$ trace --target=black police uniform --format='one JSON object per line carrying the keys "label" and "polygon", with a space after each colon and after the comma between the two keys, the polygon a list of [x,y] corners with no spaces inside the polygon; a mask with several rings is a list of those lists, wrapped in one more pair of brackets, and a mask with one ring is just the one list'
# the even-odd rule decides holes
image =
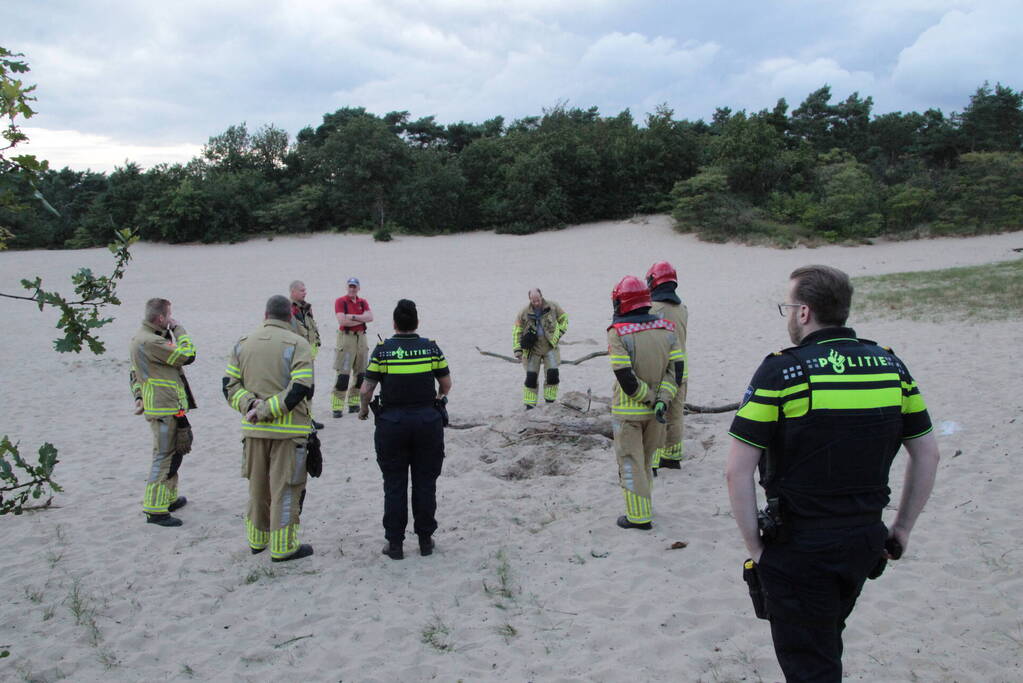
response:
{"label": "black police uniform", "polygon": [[808,335],[799,346],[767,356],[755,374],[734,419],[729,434],[764,451],[759,468],[772,516],[759,565],[777,658],[788,681],[841,681],[842,631],[870,570],[879,562],[887,532],[880,515],[890,496],[887,474],[902,442],[931,432],[931,422],[923,399],[907,368],[895,354],[871,341],[857,339],[852,328],[825,328]]}
{"label": "black police uniform", "polygon": [[443,417],[435,404],[435,379],[449,375],[449,369],[443,353],[434,341],[412,333],[396,335],[378,344],[372,353],[365,376],[380,383],[380,407],[375,416],[375,445],[378,463],[383,476],[385,537],[390,542],[402,543],[408,519],[407,495],[409,474],[411,470],[412,488],[411,499],[415,532],[421,539],[430,537],[437,527],[435,518],[436,502],[435,482],[441,472],[444,455]]}

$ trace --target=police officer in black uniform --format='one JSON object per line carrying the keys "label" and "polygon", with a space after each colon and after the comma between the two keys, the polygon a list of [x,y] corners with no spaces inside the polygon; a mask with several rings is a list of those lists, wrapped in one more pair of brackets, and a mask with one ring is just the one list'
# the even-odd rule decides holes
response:
{"label": "police officer in black uniform", "polygon": [[[415,302],[403,298],[396,305],[393,315],[395,335],[377,345],[371,355],[360,395],[360,419],[367,420],[369,408],[374,406],[377,461],[383,475],[384,497],[383,524],[387,541],[382,552],[395,560],[403,559],[403,542],[408,519],[407,493],[410,470],[412,488],[411,499],[415,531],[418,537],[421,555],[430,555],[434,547],[432,535],[436,529],[436,480],[441,472],[444,455],[443,427],[446,422],[446,397],[451,388],[450,370],[443,354],[435,341],[417,336],[418,316]],[[370,405],[377,383],[382,386],[378,405]]]}
{"label": "police officer in black uniform", "polygon": [[[795,347],[767,356],[755,374],[731,426],[732,443],[726,475],[733,514],[751,556],[744,577],[762,591],[776,654],[787,681],[841,681],[842,630],[868,575],[876,576],[888,559],[897,559],[907,546],[910,533],[932,490],[939,456],[925,404],[908,369],[891,350],[858,338],[846,324],[853,288],[845,272],[826,266],[806,266],[792,272],[786,304],[778,304]],[[888,474],[894,457],[903,444],[909,455],[898,512],[890,530],[882,522],[882,511],[889,500]],[[754,475],[758,466],[768,505],[758,516]]]}

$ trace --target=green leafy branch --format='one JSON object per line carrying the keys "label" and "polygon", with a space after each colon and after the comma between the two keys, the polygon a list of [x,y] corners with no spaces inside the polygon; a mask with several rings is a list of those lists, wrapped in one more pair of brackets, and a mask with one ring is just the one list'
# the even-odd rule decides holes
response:
{"label": "green leafy branch", "polygon": [[[63,488],[50,478],[58,461],[56,448],[49,442],[43,444],[39,450],[38,465],[33,466],[22,457],[17,444],[11,442],[5,434],[0,441],[0,493],[0,515],[11,513],[19,515],[26,509],[32,509],[25,504],[31,499],[39,499],[49,487],[51,492],[61,492]],[[24,482],[19,480],[15,467],[23,471],[30,479]],[[52,494],[47,501],[38,507],[48,507],[52,498]],[[14,468],[7,458],[8,453],[13,461]]]}
{"label": "green leafy branch", "polygon": [[112,321],[111,317],[100,317],[101,309],[107,305],[119,305],[120,301],[116,294],[117,282],[122,279],[127,265],[131,258],[130,246],[138,240],[137,231],[123,228],[115,233],[115,241],[108,246],[115,258],[115,266],[112,274],[98,277],[88,268],[82,268],[71,277],[77,300],[69,300],[58,292],[43,289],[41,276],[32,280],[22,279],[21,283],[24,288],[32,291],[31,297],[0,293],[0,297],[34,302],[41,311],[48,305],[60,309],[61,316],[55,327],[64,331],[64,337],[54,340],[54,349],[59,352],[81,352],[83,344],[87,344],[91,352],[97,355],[104,353],[105,345],[95,335],[96,329]]}

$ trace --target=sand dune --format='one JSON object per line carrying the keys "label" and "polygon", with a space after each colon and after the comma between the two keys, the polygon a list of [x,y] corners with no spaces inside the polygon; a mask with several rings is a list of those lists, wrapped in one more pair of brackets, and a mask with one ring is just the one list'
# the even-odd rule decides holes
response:
{"label": "sand dune", "polygon": [[[665,217],[596,224],[525,237],[478,234],[375,242],[368,235],[320,235],[211,246],[138,245],[120,292],[123,304],[103,332],[109,351],[104,357],[57,355],[51,349],[53,315],[19,302],[3,301],[4,431],[30,452],[47,439],[61,449],[56,478],[65,488],[52,510],[0,519],[4,542],[0,646],[0,680],[424,681],[683,681],[780,680],[766,623],[754,618],[739,572],[745,553],[728,509],[723,470],[730,414],[689,416],[683,470],[665,472],[655,482],[653,532],[625,532],[613,525],[623,507],[610,443],[602,437],[521,439],[525,428],[547,429],[584,416],[561,403],[522,413],[520,368],[477,353],[474,346],[509,354],[512,318],[535,285],[571,316],[564,357],[575,358],[603,348],[612,287],[623,274],[642,275],[651,262],[667,258],[677,266],[690,313],[690,402],[715,405],[738,400],[762,356],[788,344],[777,310],[790,269],[811,262],[829,263],[859,275],[985,263],[1017,257],[1023,234],[788,250],[709,244],[673,232]],[[1018,353],[1023,321],[941,323],[861,319],[854,308],[850,322],[861,335],[890,344],[911,367],[930,406],[943,456],[937,485],[904,559],[867,586],[847,629],[845,670],[851,681],[1009,681],[1023,678],[1023,549],[1023,490],[1014,467],[1023,433]],[[382,493],[369,422],[329,418],[333,301],[354,274],[377,317],[369,333],[388,336],[391,309],[400,296],[418,302],[422,334],[438,339],[452,367],[451,420],[480,427],[448,431],[445,470],[438,484],[437,553],[393,562],[380,554]],[[324,477],[310,482],[301,535],[317,549],[313,558],[278,566],[247,551],[242,520],[248,490],[240,475],[239,421],[219,392],[229,345],[260,322],[264,301],[297,277],[304,280],[327,345],[317,362],[315,412],[324,423]],[[144,524],[140,504],[149,457],[149,428],[131,412],[126,347],[150,296],[166,296],[195,340],[199,356],[188,372],[200,406],[192,416],[196,442],[181,471],[184,528],[168,530]],[[0,253],[0,292],[18,292],[18,279],[40,273],[48,286],[61,286],[77,266],[110,269],[106,250]],[[605,358],[562,369],[563,391],[607,397],[612,378]],[[896,502],[904,455],[893,469]]]}

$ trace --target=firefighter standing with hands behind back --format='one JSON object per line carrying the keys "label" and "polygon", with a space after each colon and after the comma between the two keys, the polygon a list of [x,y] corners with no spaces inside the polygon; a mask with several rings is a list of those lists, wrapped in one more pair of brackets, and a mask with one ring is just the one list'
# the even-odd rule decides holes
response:
{"label": "firefighter standing with hands behind back", "polygon": [[663,441],[665,415],[681,381],[684,367],[682,350],[672,322],[650,314],[651,300],[647,287],[635,277],[627,276],[618,283],[612,293],[614,315],[612,324],[608,329],[608,349],[615,380],[612,391],[612,426],[621,487],[625,498],[626,514],[618,518],[617,523],[623,529],[652,529],[652,462],[654,453]]}
{"label": "firefighter standing with hands behind back", "polygon": [[314,381],[310,346],[306,340],[291,332],[291,304],[285,296],[276,295],[267,300],[263,325],[235,343],[223,379],[223,394],[232,408],[243,414],[243,475],[249,480],[249,501],[245,520],[248,541],[252,554],[260,553],[269,546],[272,560],[277,563],[313,555],[313,547],[298,542],[299,522],[307,478],[311,431],[316,444],[309,414],[309,404],[314,392]]}
{"label": "firefighter standing with hands behind back", "polygon": [[684,454],[683,441],[684,405],[687,391],[688,361],[686,350],[688,311],[686,306],[675,292],[678,285],[677,274],[673,266],[664,260],[653,264],[647,272],[646,281],[651,293],[652,306],[650,312],[672,322],[683,353],[683,368],[682,380],[675,398],[668,404],[667,419],[664,440],[655,453],[652,468],[680,469],[680,462]]}

